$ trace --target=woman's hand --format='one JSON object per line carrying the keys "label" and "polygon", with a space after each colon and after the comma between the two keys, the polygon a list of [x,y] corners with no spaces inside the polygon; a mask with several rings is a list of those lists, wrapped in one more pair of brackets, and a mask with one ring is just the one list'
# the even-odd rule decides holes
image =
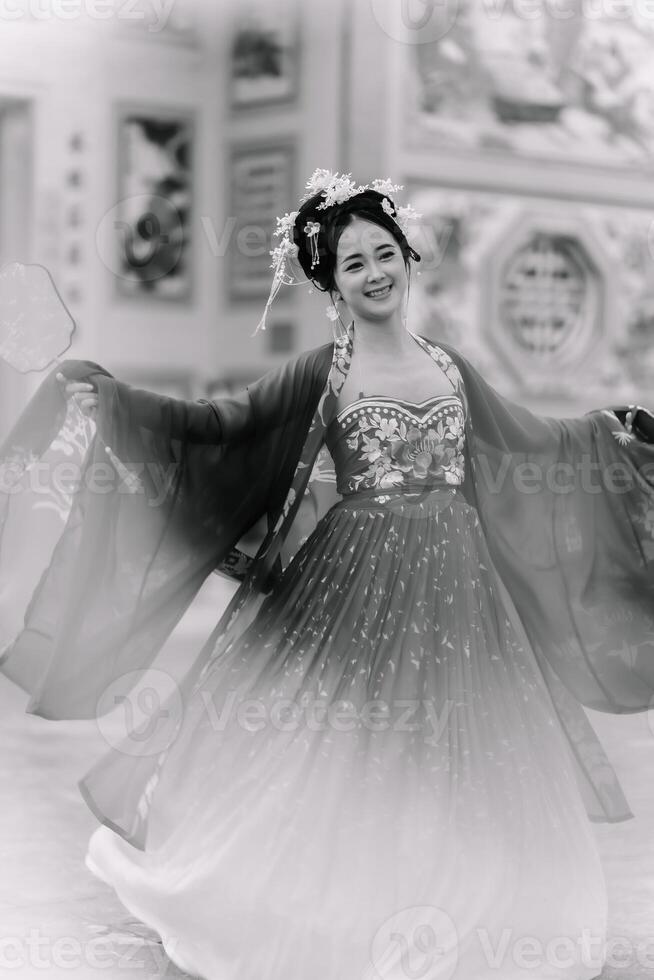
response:
{"label": "woman's hand", "polygon": [[88,417],[94,419],[97,413],[98,403],[98,396],[93,385],[89,383],[68,381],[69,380],[60,372],[56,374],[56,378],[64,387],[65,396],[68,398],[73,398],[82,412]]}

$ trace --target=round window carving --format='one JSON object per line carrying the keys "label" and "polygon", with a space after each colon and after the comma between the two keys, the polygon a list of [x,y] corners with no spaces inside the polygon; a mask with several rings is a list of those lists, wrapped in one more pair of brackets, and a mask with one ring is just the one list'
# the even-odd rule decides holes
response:
{"label": "round window carving", "polygon": [[529,353],[546,355],[556,353],[582,332],[589,312],[591,286],[588,267],[581,256],[579,246],[573,239],[554,234],[537,233],[508,259],[500,286],[500,315],[514,342]]}

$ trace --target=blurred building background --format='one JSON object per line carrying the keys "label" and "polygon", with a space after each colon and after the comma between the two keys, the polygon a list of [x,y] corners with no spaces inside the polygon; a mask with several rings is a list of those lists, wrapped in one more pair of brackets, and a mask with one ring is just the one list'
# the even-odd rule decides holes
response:
{"label": "blurred building background", "polygon": [[[48,269],[77,326],[69,356],[93,359],[129,382],[188,399],[217,394],[257,377],[270,366],[331,338],[325,296],[304,286],[284,288],[273,305],[267,331],[252,336],[270,289],[274,218],[293,208],[316,167],[349,172],[360,182],[387,176],[406,187],[397,200],[423,212],[412,242],[424,258],[411,286],[409,327],[454,345],[504,394],[545,414],[575,415],[594,407],[633,401],[654,406],[654,5],[643,3],[501,3],[484,0],[9,0],[0,4],[0,263],[39,263]],[[0,364],[0,437],[40,380]]]}
{"label": "blurred building background", "polygon": [[[269,294],[275,217],[293,209],[316,167],[350,172],[358,183],[385,176],[405,186],[400,199],[423,213],[412,242],[424,258],[411,282],[409,327],[458,348],[503,394],[544,414],[574,416],[595,407],[634,402],[654,406],[654,1],[640,0],[0,0],[0,268],[18,262],[45,265],[77,325],[69,355],[99,362],[124,381],[187,399],[220,394],[259,376],[269,367],[331,338],[325,296],[304,286],[284,288],[272,307],[266,332],[252,336]],[[38,922],[45,935],[89,938],[91,928],[112,930],[122,967],[131,925],[116,931],[124,914],[106,888],[90,884],[82,858],[96,819],[79,800],[75,783],[107,747],[105,729],[26,716],[21,690],[4,680],[0,690],[4,785],[20,794],[20,808],[2,807],[3,881],[0,897],[4,935],[24,935]],[[614,825],[596,826],[612,895],[611,926],[620,960],[605,978],[652,976],[631,961],[651,933],[654,860],[651,838],[654,798],[645,774],[651,767],[651,719],[588,713],[617,769],[638,820]],[[174,677],[185,674],[236,588],[235,581],[211,574],[154,665]],[[2,362],[3,344],[15,313],[0,270],[0,440],[44,374],[19,374]],[[17,549],[7,595],[20,576],[22,553]]]}

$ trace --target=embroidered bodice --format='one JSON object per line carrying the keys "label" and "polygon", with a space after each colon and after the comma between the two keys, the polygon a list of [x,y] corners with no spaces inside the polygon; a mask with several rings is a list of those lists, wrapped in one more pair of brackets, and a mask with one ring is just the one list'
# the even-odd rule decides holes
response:
{"label": "embroidered bodice", "polygon": [[464,477],[464,434],[465,414],[461,398],[454,393],[435,396],[420,403],[383,396],[366,397],[353,402],[335,417],[326,432],[326,444],[334,461],[338,492],[343,495],[371,489],[414,489],[463,483]]}
{"label": "embroidered bodice", "polygon": [[330,421],[325,433],[325,444],[333,461],[337,491],[343,495],[374,489],[421,490],[431,486],[458,485],[465,481],[464,454],[467,399],[461,373],[452,358],[442,347],[411,333],[416,341],[437,364],[452,385],[451,393],[434,395],[419,403],[384,395],[362,397],[349,404]]}

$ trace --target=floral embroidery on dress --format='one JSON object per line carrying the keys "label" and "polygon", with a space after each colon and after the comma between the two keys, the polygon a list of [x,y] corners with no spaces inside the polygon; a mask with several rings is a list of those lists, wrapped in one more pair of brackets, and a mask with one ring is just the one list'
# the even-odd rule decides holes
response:
{"label": "floral embroidery on dress", "polygon": [[[303,450],[285,500],[274,526],[269,531],[257,554],[257,558],[225,612],[220,625],[224,625],[224,631],[214,654],[228,647],[232,635],[231,631],[239,613],[256,593],[265,575],[266,567],[279,551],[287,530],[294,520],[297,505],[303,496],[320,450],[325,441],[326,430],[335,413],[337,398],[342,388],[350,368],[353,348],[354,330],[354,321],[350,321],[343,337],[335,341],[328,377],[309,428]],[[417,335],[412,333],[415,340],[438,364],[455,387],[457,399],[463,407],[464,420],[467,415],[467,401],[462,377],[457,365],[443,349]],[[456,467],[444,468],[443,473],[454,474]],[[463,460],[462,456],[460,478],[452,482],[461,482],[463,478]],[[445,476],[447,483],[453,478]]]}
{"label": "floral embroidery on dress", "polygon": [[434,396],[437,403],[430,408],[421,420],[414,412],[393,399],[372,398],[359,402],[360,407],[349,417],[356,427],[346,438],[347,448],[356,452],[367,467],[350,478],[350,490],[399,488],[419,482],[461,484],[464,478],[464,423],[461,405],[457,403],[457,395],[447,396]]}
{"label": "floral embroidery on dress", "polygon": [[23,476],[27,470],[39,460],[39,456],[19,445],[15,445],[11,447],[10,454],[0,461],[0,488],[6,491],[15,485]]}

